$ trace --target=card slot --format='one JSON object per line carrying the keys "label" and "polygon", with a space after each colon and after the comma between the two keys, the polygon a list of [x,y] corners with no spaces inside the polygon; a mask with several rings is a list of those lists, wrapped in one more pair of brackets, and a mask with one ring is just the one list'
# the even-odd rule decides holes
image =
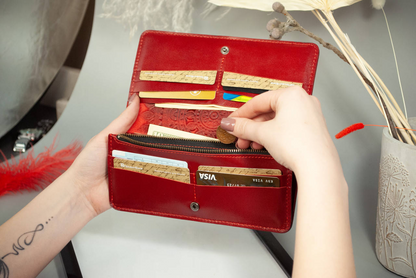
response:
{"label": "card slot", "polygon": [[[197,184],[196,175],[196,171],[198,171],[198,165],[189,165],[190,183],[183,183],[185,184],[194,186],[199,187],[208,187],[206,188],[215,187],[227,188],[231,188],[233,187],[229,187],[220,185],[199,185]],[[280,182],[278,187],[249,187],[252,188],[267,188],[276,189],[285,187],[289,187],[291,186],[292,178],[291,174],[286,173],[279,176],[275,175],[267,176],[261,176],[265,178],[271,177],[278,178]],[[141,172],[137,172],[133,170],[117,168],[114,167],[114,159],[115,158],[110,155],[108,155],[108,163],[109,167],[122,170],[136,173],[140,173]],[[151,174],[141,173],[141,174],[148,176],[153,176]],[[158,178],[166,180],[170,180],[169,179],[162,177],[158,177]],[[247,188],[245,187],[235,187],[238,188]],[[179,182],[181,181],[176,181]]]}
{"label": "card slot", "polygon": [[[276,232],[284,232],[289,230],[291,223],[290,212],[291,206],[290,189],[283,187],[279,188],[227,187],[189,184],[127,170],[119,169],[109,166],[108,170],[109,174],[110,202],[115,209],[154,215],[235,226],[261,230],[272,230]],[[199,211],[193,211],[190,206],[192,202],[198,203]]]}
{"label": "card slot", "polygon": [[[185,99],[145,98],[141,98],[141,103],[176,103],[199,104],[213,104],[217,105],[238,108],[244,103],[234,102],[229,101],[223,99],[223,89],[221,85],[217,83],[213,85],[202,85],[179,83],[160,82],[154,81],[142,81],[139,83],[132,84],[133,88],[131,93],[138,93],[138,94],[142,91],[146,92],[157,91],[169,92],[182,91],[216,91],[215,99],[209,100]],[[253,96],[255,94],[250,94]]]}
{"label": "card slot", "polygon": [[192,201],[194,197],[194,190],[193,185],[186,183],[170,180],[163,178],[123,169],[119,169],[109,166],[108,169],[109,177],[110,201],[113,207],[117,209],[138,209],[156,213],[159,212],[165,212],[189,215],[189,205]]}
{"label": "card slot", "polygon": [[191,172],[195,173],[200,165],[209,166],[237,167],[246,168],[276,169],[280,169],[282,171],[282,175],[293,174],[290,170],[279,164],[270,155],[258,154],[219,154],[199,153],[180,151],[152,148],[140,146],[118,140],[115,135],[110,135],[115,137],[109,139],[112,146],[111,150],[115,149],[116,150],[124,151],[173,159],[187,161]]}

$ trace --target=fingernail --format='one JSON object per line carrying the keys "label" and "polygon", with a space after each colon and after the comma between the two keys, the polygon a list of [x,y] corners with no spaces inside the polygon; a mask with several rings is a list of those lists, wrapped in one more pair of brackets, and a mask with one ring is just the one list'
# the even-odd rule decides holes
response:
{"label": "fingernail", "polygon": [[236,149],[240,149],[238,145],[238,140],[235,144]]}
{"label": "fingernail", "polygon": [[232,132],[234,129],[236,121],[234,118],[223,118],[220,125],[222,129]]}
{"label": "fingernail", "polygon": [[250,148],[253,149],[254,149],[253,146],[253,142],[250,143]]}
{"label": "fingernail", "polygon": [[128,105],[129,105],[136,99],[137,95],[138,94],[133,93],[135,94],[131,95],[128,101]]}

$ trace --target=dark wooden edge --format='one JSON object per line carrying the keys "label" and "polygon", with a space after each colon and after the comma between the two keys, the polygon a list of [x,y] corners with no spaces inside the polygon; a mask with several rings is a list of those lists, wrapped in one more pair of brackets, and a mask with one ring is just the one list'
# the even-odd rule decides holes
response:
{"label": "dark wooden edge", "polygon": [[77,259],[75,253],[71,240],[69,242],[60,252],[65,269],[68,278],[83,278]]}
{"label": "dark wooden edge", "polygon": [[267,249],[272,256],[279,265],[283,271],[287,276],[287,277],[291,277],[293,268],[293,260],[271,232],[253,230],[256,235]]}

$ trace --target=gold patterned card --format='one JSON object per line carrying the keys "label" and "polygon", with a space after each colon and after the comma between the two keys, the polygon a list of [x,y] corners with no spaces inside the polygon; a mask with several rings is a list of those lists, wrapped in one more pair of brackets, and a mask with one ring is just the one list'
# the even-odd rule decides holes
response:
{"label": "gold patterned card", "polygon": [[211,166],[202,166],[202,165],[198,167],[198,170],[203,171],[221,173],[244,175],[261,176],[281,176],[282,174],[281,170],[279,169],[272,169],[250,168],[233,167]]}
{"label": "gold patterned card", "polygon": [[229,72],[224,72],[221,84],[223,86],[228,87],[247,88],[252,89],[271,90],[275,90],[288,87],[297,85],[302,87],[302,83],[295,82],[291,82],[279,80],[260,77],[254,76],[235,73]]}
{"label": "gold patterned card", "polygon": [[138,161],[134,161],[120,158],[114,158],[113,164],[113,168],[133,171],[167,179],[186,183],[190,183],[190,173],[188,168],[170,166],[143,162]]}
{"label": "gold patterned card", "polygon": [[151,81],[157,81],[172,82],[183,83],[200,84],[213,85],[215,82],[217,71],[149,71],[141,70],[139,78],[140,80]]}

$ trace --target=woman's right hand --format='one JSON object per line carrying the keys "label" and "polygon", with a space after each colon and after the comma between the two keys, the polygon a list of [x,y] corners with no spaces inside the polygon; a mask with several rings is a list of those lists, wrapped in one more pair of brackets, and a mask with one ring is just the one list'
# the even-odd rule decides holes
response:
{"label": "woman's right hand", "polygon": [[259,149],[264,146],[275,159],[279,163],[295,171],[314,164],[319,163],[323,160],[334,159],[339,161],[337,152],[328,132],[325,120],[321,110],[320,104],[317,98],[309,95],[301,87],[295,86],[279,90],[267,92],[253,98],[228,117],[223,119],[221,124],[222,128],[239,138],[236,145],[240,148],[248,148],[251,143],[252,148]]}

